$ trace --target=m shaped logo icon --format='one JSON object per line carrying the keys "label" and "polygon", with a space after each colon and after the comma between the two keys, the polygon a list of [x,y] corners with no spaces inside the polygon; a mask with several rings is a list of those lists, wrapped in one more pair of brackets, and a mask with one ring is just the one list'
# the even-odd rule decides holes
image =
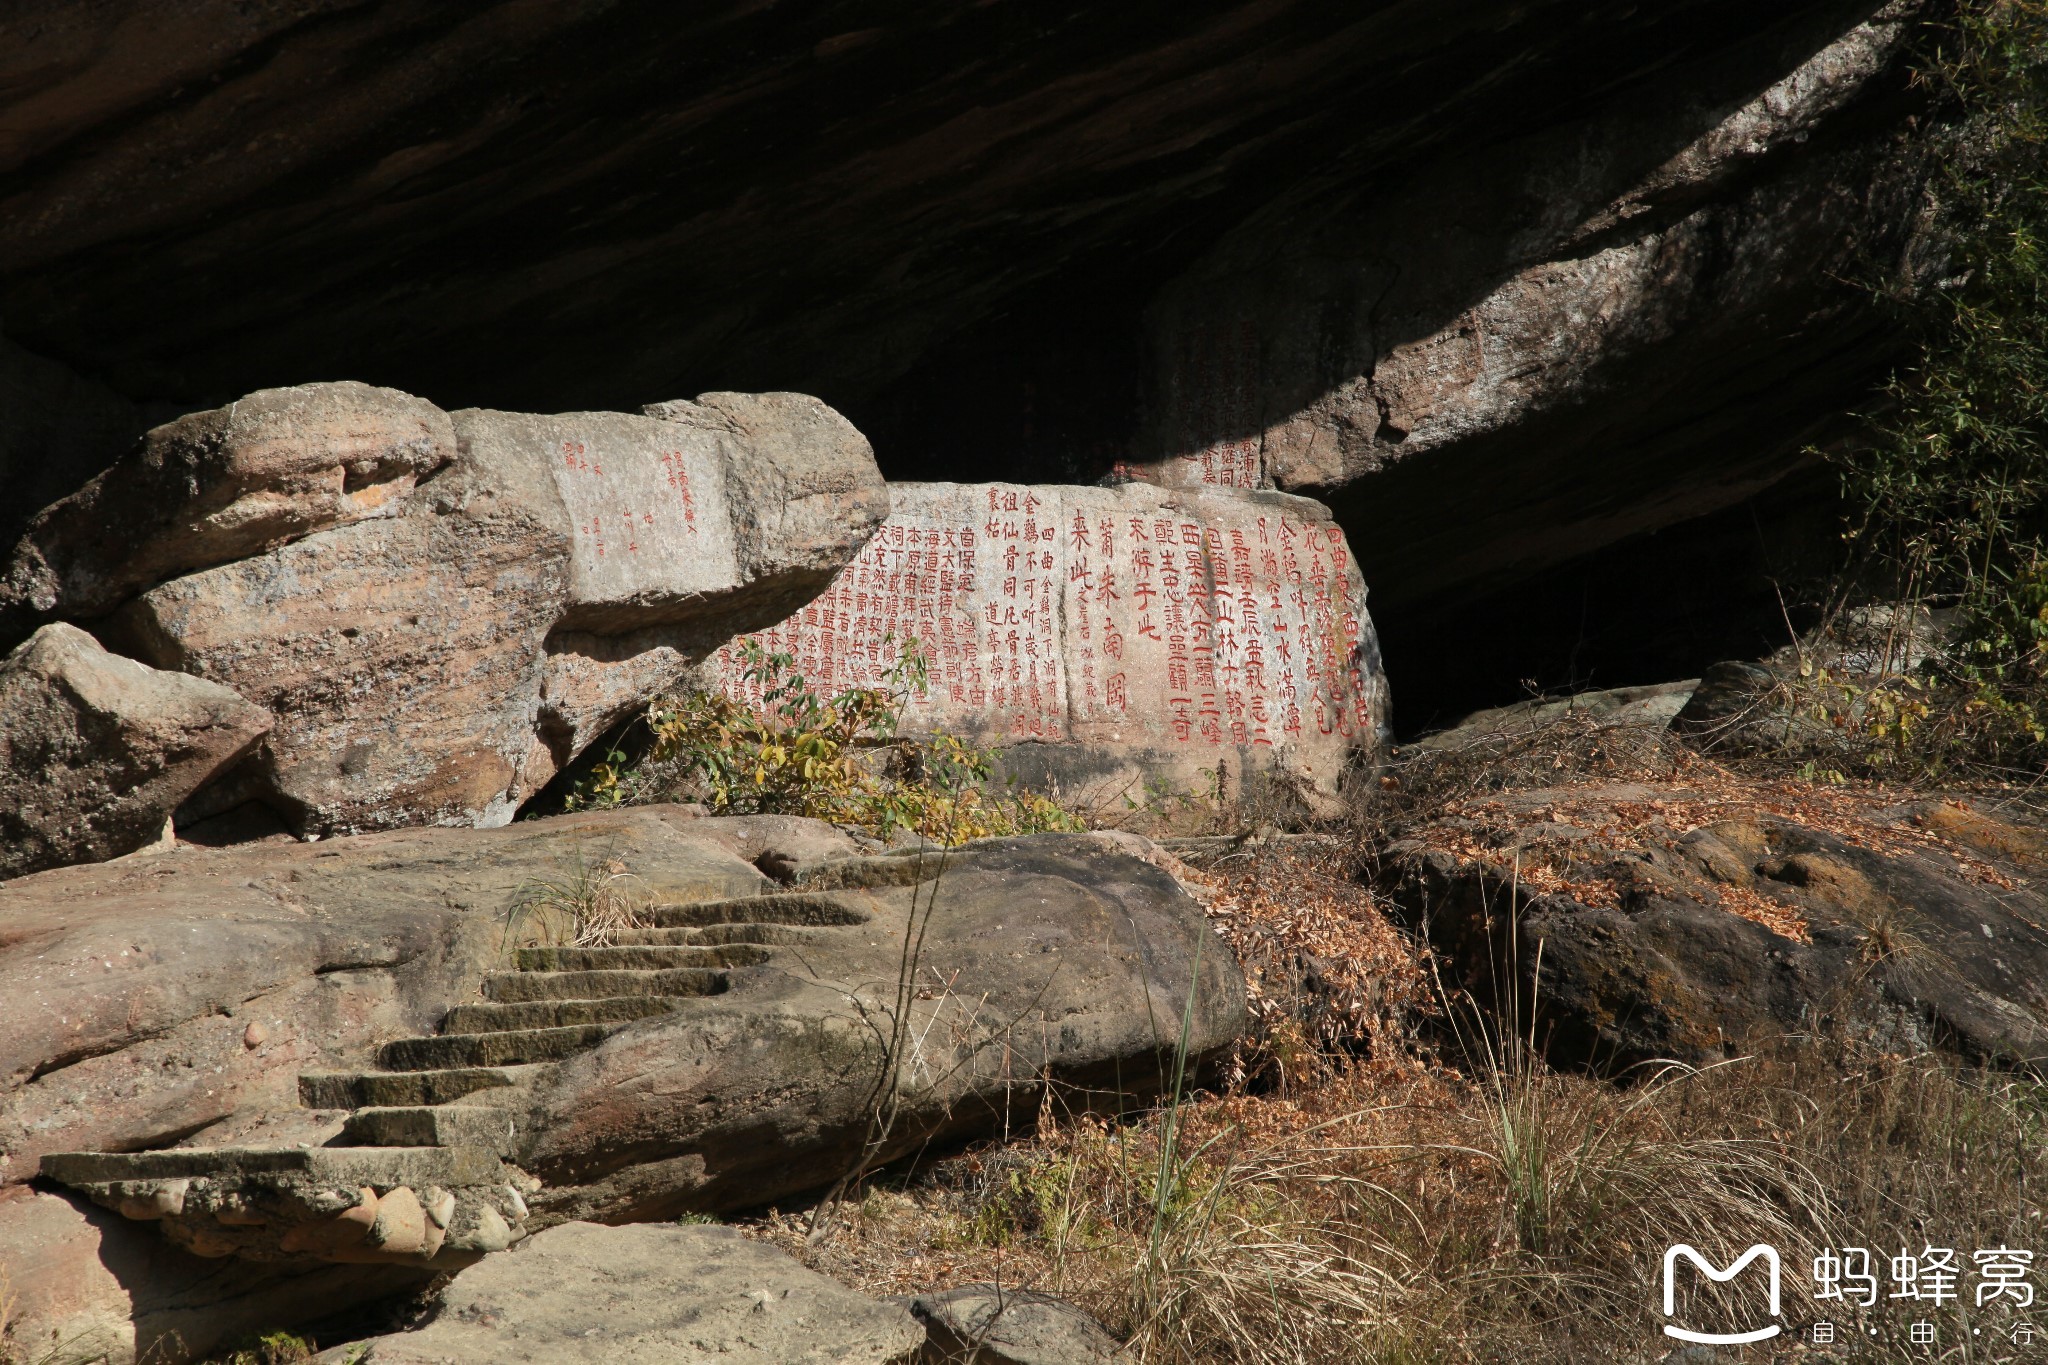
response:
{"label": "m shaped logo icon", "polygon": [[[1779,1317],[1781,1300],[1781,1269],[1778,1251],[1766,1244],[1753,1244],[1725,1269],[1717,1268],[1692,1246],[1679,1243],[1668,1248],[1663,1257],[1663,1311],[1667,1319],[1676,1315],[1675,1268],[1681,1258],[1688,1260],[1712,1282],[1728,1283],[1754,1262],[1762,1259],[1768,1267],[1768,1304],[1771,1317]],[[1774,1337],[1782,1331],[1781,1325],[1775,1322],[1761,1328],[1731,1333],[1713,1333],[1694,1331],[1667,1323],[1663,1329],[1666,1335],[1682,1341],[1712,1345],[1752,1343]]]}

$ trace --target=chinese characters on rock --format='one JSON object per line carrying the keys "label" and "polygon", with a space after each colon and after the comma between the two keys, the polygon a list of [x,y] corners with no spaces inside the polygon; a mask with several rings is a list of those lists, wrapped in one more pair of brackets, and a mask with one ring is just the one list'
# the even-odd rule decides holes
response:
{"label": "chinese characters on rock", "polygon": [[558,484],[580,490],[573,502],[576,528],[596,559],[604,560],[608,546],[614,553],[639,554],[642,539],[675,529],[679,512],[680,529],[690,537],[698,534],[696,501],[681,450],[660,453],[661,482],[671,500],[651,506],[626,494],[625,487],[608,489],[601,456],[594,455],[583,440],[565,439],[559,442]]}
{"label": "chinese characters on rock", "polygon": [[[903,640],[915,636],[928,664],[930,692],[910,705],[910,721],[994,739],[1142,742],[1163,746],[1272,748],[1318,738],[1340,743],[1369,732],[1374,720],[1357,664],[1364,605],[1341,530],[1263,503],[1132,496],[1132,489],[1049,488],[1008,485],[902,485],[897,511],[829,591],[794,617],[757,637],[764,648],[793,655],[800,673],[821,693],[882,683]],[[729,648],[720,663],[729,690],[745,698],[748,687]]]}
{"label": "chinese characters on rock", "polygon": [[1182,453],[1175,458],[1182,466],[1173,482],[1247,488],[1259,487],[1262,477],[1258,409],[1259,346],[1256,329],[1248,319],[1234,323],[1191,326],[1183,331],[1170,382],[1170,400],[1176,421],[1172,439]]}

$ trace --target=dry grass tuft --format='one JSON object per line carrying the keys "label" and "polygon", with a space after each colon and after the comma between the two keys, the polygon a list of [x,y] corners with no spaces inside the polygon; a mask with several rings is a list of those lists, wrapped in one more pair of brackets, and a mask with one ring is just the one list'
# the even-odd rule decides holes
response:
{"label": "dry grass tuft", "polygon": [[596,860],[586,860],[580,848],[561,875],[531,879],[521,887],[506,914],[505,942],[547,946],[610,947],[620,932],[647,927],[649,897],[641,880],[607,849]]}

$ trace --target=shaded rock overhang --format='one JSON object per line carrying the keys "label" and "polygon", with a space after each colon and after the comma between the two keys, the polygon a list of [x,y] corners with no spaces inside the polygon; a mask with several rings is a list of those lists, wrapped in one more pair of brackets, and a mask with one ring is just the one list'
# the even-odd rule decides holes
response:
{"label": "shaded rock overhang", "polygon": [[[1444,182],[1497,176],[1500,150],[1545,131],[1630,127],[1611,190],[1660,163],[1881,7],[1872,0],[1476,0],[1472,3],[958,3],[494,4],[199,0],[175,7],[26,0],[0,19],[0,318],[11,338],[139,398],[200,406],[268,385],[347,376],[461,404],[540,410],[615,408],[717,388],[810,391],[852,416],[892,477],[977,478],[997,459],[1021,478],[1092,480],[1139,442],[1152,389],[1160,292],[1243,260],[1247,235],[1283,261],[1344,248],[1435,277],[1372,351],[1443,326],[1556,244],[1463,231],[1478,217],[1534,223],[1559,206],[1440,195]],[[1656,400],[1511,425],[1355,483],[1337,503],[1376,592],[1418,600],[1502,579],[1740,497],[1794,461],[1804,426],[1857,395],[1893,352],[1886,330],[1819,280],[1776,312],[1722,327],[1709,359],[1667,345],[1608,381]],[[1822,136],[1735,178],[1897,126],[1904,95],[1882,80]],[[1371,363],[1370,355],[1307,363],[1266,400],[1292,402]],[[1677,489],[1663,471],[1726,466],[1727,477]],[[1446,223],[1472,238],[1459,253],[1429,254]],[[1667,219],[1688,209],[1682,193],[1653,207]],[[1725,176],[1697,193],[1739,194]]]}

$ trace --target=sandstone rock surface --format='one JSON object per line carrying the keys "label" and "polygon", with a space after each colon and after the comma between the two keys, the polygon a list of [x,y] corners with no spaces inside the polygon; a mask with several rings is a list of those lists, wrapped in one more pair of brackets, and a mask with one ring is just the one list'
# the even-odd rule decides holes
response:
{"label": "sandstone rock surface", "polygon": [[35,614],[76,620],[103,616],[150,584],[185,572],[221,564],[327,527],[395,513],[404,495],[454,457],[454,441],[446,413],[411,395],[351,381],[261,390],[223,408],[189,415],[149,431],[133,453],[36,517],[6,564],[0,583],[0,631]]}
{"label": "sandstone rock surface", "polygon": [[1560,100],[1535,117],[1504,120],[1502,136],[1414,166],[1368,193],[1336,189],[1247,217],[1152,299],[1144,328],[1150,402],[1131,457],[1144,478],[1328,490],[1382,599],[1414,610],[1512,588],[1532,572],[1641,532],[1738,503],[1804,462],[1794,430],[1849,408],[1847,375],[1882,365],[1896,338],[1866,311],[1869,301],[1827,279],[1857,257],[1886,260],[1901,293],[1932,282],[1939,254],[1915,208],[1940,134],[1866,137],[1892,103],[1924,6],[1877,3],[1779,16],[1750,30],[1748,48],[1662,73],[1602,109]]}
{"label": "sandstone rock surface", "polygon": [[[1125,836],[1044,836],[862,858],[831,828],[800,819],[701,819],[680,808],[647,807],[476,830],[407,830],[307,844],[204,850],[42,873],[1,885],[0,1184],[16,1192],[39,1173],[99,1202],[0,1192],[0,1254],[27,1256],[46,1242],[100,1258],[116,1281],[80,1296],[46,1282],[29,1308],[39,1331],[106,1333],[143,1350],[153,1338],[158,1288],[122,1279],[124,1265],[155,1277],[162,1243],[250,1272],[170,1276],[193,1352],[252,1315],[299,1323],[329,1306],[266,1299],[272,1275],[354,1269],[426,1272],[517,1244],[521,1231],[576,1218],[640,1219],[747,1206],[828,1184],[853,1165],[1031,1118],[1048,1092],[1055,1105],[1118,1109],[1165,1085],[1184,1010],[1196,1067],[1228,1045],[1243,1024],[1243,978],[1193,902]],[[508,936],[508,911],[589,871],[624,878],[640,900],[635,922],[599,945]],[[915,921],[924,940],[904,977],[904,936]],[[894,1124],[876,1139],[876,1101],[891,1100]],[[368,1292],[392,1279],[332,1280]]]}
{"label": "sandstone rock surface", "polygon": [[278,1322],[302,1320],[310,1303],[329,1313],[421,1287],[434,1271],[396,1266],[346,1265],[285,1269],[197,1257],[112,1211],[97,1208],[79,1196],[12,1186],[0,1190],[0,1263],[14,1299],[4,1343],[35,1365],[178,1365],[238,1339],[276,1329]]}
{"label": "sandstone rock surface", "polygon": [[[1970,806],[1940,801],[1798,810],[1670,785],[1617,784],[1513,792],[1483,812],[1407,838],[1390,849],[1390,884],[1400,908],[1429,933],[1479,1002],[1522,1000],[1556,1060],[1609,1071],[1667,1058],[1697,1066],[1828,1028],[1892,1051],[1946,1050],[1975,1063],[2040,1069],[2048,1064],[2048,1025],[2035,984],[2048,966],[2047,918],[2036,883],[2048,864],[2048,833]],[[1478,856],[1444,848],[1445,839],[1495,850]]]}
{"label": "sandstone rock surface", "polygon": [[[193,570],[149,588],[120,610],[109,631],[150,663],[228,685],[272,713],[278,723],[248,763],[184,814],[195,822],[255,799],[307,836],[425,823],[500,824],[591,740],[739,631],[777,620],[852,557],[887,508],[887,493],[863,437],[827,406],[800,395],[708,395],[706,405],[669,405],[688,422],[605,412],[539,416],[467,410],[450,419],[421,401],[354,384],[253,394],[253,413],[206,413],[151,434],[144,470],[212,466],[160,546],[113,570],[77,571],[79,600],[101,606],[173,561]],[[49,525],[121,511],[127,464],[112,470]],[[422,487],[413,483],[456,446],[454,462]],[[32,534],[18,559],[40,565],[41,543]]]}
{"label": "sandstone rock surface", "polygon": [[570,1222],[541,1233],[510,1254],[497,1256],[457,1276],[442,1294],[432,1320],[419,1329],[335,1348],[318,1357],[324,1365],[552,1365],[559,1361],[600,1365],[908,1365],[923,1342],[924,1331],[903,1308],[872,1300],[800,1266],[784,1253],[718,1226],[603,1226]]}
{"label": "sandstone rock surface", "polygon": [[[1342,533],[1319,503],[1283,494],[1216,489],[1168,490],[1137,483],[1110,488],[992,484],[895,484],[891,518],[827,593],[758,639],[770,650],[792,653],[803,676],[822,692],[880,684],[910,637],[921,642],[931,686],[905,710],[907,727],[945,730],[978,743],[1009,746],[1012,769],[1055,779],[1085,800],[1144,794],[1145,778],[1165,779],[1180,789],[1237,791],[1251,773],[1277,774],[1318,795],[1333,794],[1346,764],[1378,754],[1388,721],[1387,685],[1361,581]],[[755,695],[737,648],[718,657],[717,677],[735,696]]]}
{"label": "sandstone rock surface", "polygon": [[[882,1162],[940,1140],[1030,1120],[1048,1090],[1056,1106],[1115,1110],[1165,1089],[1185,1012],[1193,1068],[1224,1051],[1244,1027],[1244,984],[1235,960],[1173,878],[1106,838],[1046,835],[976,842],[946,856],[917,852],[805,865],[790,895],[656,918],[656,927],[620,935],[616,949],[559,953],[534,965],[563,970],[716,965],[714,943],[745,955],[720,966],[721,988],[632,1023],[536,1084],[514,1159],[545,1184],[534,1202],[537,1217],[633,1220],[742,1208],[831,1183],[863,1157]],[[894,1110],[893,1126],[875,1135],[869,1126],[882,1103]],[[904,982],[904,938],[922,935]]]}
{"label": "sandstone rock surface", "polygon": [[105,651],[93,637],[67,624],[47,625],[0,661],[0,785],[9,795],[0,806],[0,879],[71,863],[103,860],[142,848],[161,837],[171,814],[189,794],[249,749],[271,727],[270,715],[224,686],[176,673],[163,672]]}
{"label": "sandstone rock surface", "polygon": [[928,1336],[920,1365],[1107,1365],[1119,1356],[1122,1346],[1105,1328],[1075,1306],[1048,1294],[978,1283],[909,1298],[909,1311],[925,1326]]}
{"label": "sandstone rock surface", "polygon": [[366,1064],[377,1043],[430,1029],[503,957],[504,913],[523,887],[605,854],[630,865],[646,895],[679,899],[773,888],[750,862],[774,842],[773,826],[732,830],[659,810],[521,824],[501,831],[400,831],[342,841],[205,850],[187,848],[145,860],[53,870],[0,885],[0,1002],[0,1184],[29,1180],[45,1151],[150,1149],[188,1140],[206,1142],[252,1118],[299,1109],[298,1072]]}
{"label": "sandstone rock surface", "polygon": [[890,492],[876,476],[873,452],[866,438],[830,407],[805,394],[715,392],[701,395],[694,402],[676,401],[646,406],[646,416],[694,428],[709,436],[720,457],[717,475],[732,513],[735,550],[741,576],[749,587],[779,593],[781,606],[793,609],[821,593],[856,554],[889,512]]}
{"label": "sandstone rock surface", "polygon": [[435,481],[408,514],[335,528],[261,554],[162,583],[123,609],[117,624],[130,648],[154,665],[221,682],[272,712],[277,723],[244,772],[211,795],[219,810],[255,798],[276,811],[298,834],[324,834],[411,824],[503,823],[524,795],[553,773],[552,751],[541,738],[547,636],[566,599],[569,531],[529,483],[496,479],[466,463]]}

